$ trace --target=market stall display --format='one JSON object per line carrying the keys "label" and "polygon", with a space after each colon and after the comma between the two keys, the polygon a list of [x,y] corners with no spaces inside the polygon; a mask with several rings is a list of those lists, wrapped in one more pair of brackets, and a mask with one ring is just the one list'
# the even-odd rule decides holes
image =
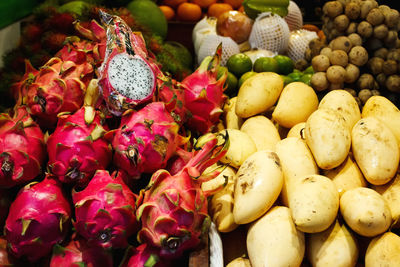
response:
{"label": "market stall display", "polygon": [[[400,40],[397,35],[400,23],[400,15],[396,8],[374,0],[327,1],[314,8],[321,11],[319,21],[307,21],[302,3],[285,0],[200,0],[66,1],[44,1],[22,25],[22,34],[19,46],[5,55],[5,67],[1,73],[5,99],[0,115],[0,223],[5,232],[0,238],[0,265],[33,266],[266,266],[400,266],[399,198],[400,128],[398,77]],[[184,44],[170,35],[170,25],[190,30]]]}

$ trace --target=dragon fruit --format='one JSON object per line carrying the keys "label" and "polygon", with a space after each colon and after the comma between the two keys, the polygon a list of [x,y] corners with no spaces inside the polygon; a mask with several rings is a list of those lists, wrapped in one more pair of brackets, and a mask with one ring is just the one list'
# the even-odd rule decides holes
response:
{"label": "dragon fruit", "polygon": [[163,74],[153,58],[149,55],[142,35],[137,32],[132,32],[130,28],[120,17],[100,11],[100,15],[106,27],[107,37],[107,47],[104,61],[99,70],[99,84],[103,92],[104,98],[110,110],[114,115],[119,116],[125,111],[137,105],[150,102],[154,97],[154,93],[157,87],[157,76]]}
{"label": "dragon fruit", "polygon": [[186,88],[183,84],[175,80],[170,77],[160,75],[157,80],[158,86],[158,95],[159,101],[164,102],[167,110],[178,124],[181,126],[186,122],[188,117],[190,116],[189,112],[184,103],[184,96]]}
{"label": "dragon fruit", "polygon": [[62,58],[70,58],[71,51],[80,51],[84,52],[87,56],[88,60],[96,67],[100,67],[105,57],[106,45],[106,30],[95,20],[90,21],[86,28],[78,21],[74,24],[76,29],[82,36],[90,41],[81,40],[77,37],[67,38],[70,42],[56,55]]}
{"label": "dragon fruit", "polygon": [[224,136],[225,141],[221,143],[221,135],[211,134],[201,136],[196,143],[195,148],[202,147],[194,156],[183,168],[180,172],[173,176],[167,170],[159,170],[153,174],[147,187],[141,191],[138,201],[137,217],[142,222],[142,227],[137,236],[140,243],[145,243],[160,248],[160,256],[167,258],[177,258],[181,256],[183,252],[194,248],[199,245],[202,239],[207,232],[211,222],[207,209],[207,197],[216,192],[212,191],[202,191],[201,184],[206,181],[216,177],[221,171],[211,171],[207,173],[203,173],[206,168],[217,162],[220,158],[224,156],[229,145],[228,135]]}
{"label": "dragon fruit", "polygon": [[34,262],[50,253],[54,245],[63,241],[70,227],[70,222],[71,212],[70,205],[63,193],[60,183],[50,175],[48,173],[42,182],[32,182],[21,189],[13,203],[11,204],[5,227],[5,233],[11,252],[18,257],[26,256],[29,261]]}
{"label": "dragon fruit", "polygon": [[106,130],[102,125],[102,120],[100,112],[95,110],[94,106],[98,98],[97,80],[93,79],[89,85],[86,92],[83,107],[73,114],[68,114],[64,113],[60,114],[56,129],[49,137],[47,141],[47,150],[49,158],[48,164],[50,172],[57,176],[61,182],[77,184],[84,187],[97,169],[105,169],[111,161],[112,153],[110,143],[103,137]]}
{"label": "dragon fruit", "polygon": [[95,266],[112,267],[113,265],[113,259],[111,254],[107,251],[100,247],[92,247],[88,246],[85,240],[78,237],[74,237],[69,243],[66,247],[56,244],[53,249],[53,254],[50,263],[49,267],[60,267],[64,266],[73,267],[90,266],[97,267]]}
{"label": "dragon fruit", "polygon": [[129,111],[122,117],[120,127],[107,133],[105,137],[111,139],[114,150],[114,163],[116,167],[122,169],[132,178],[139,178],[141,173],[152,173],[157,170],[166,166],[168,160],[174,153],[177,148],[187,140],[178,134],[179,126],[167,111],[163,102],[152,102],[137,112]]}
{"label": "dragon fruit", "polygon": [[41,171],[41,166],[45,158],[45,149],[44,136],[39,126],[34,121],[29,114],[25,106],[15,107],[14,114],[0,113],[0,187],[10,187],[33,180]]}
{"label": "dragon fruit", "polygon": [[184,79],[182,83],[186,88],[184,96],[184,104],[191,114],[187,121],[187,125],[189,129],[196,131],[202,134],[212,131],[214,127],[217,123],[223,111],[222,108],[226,97],[223,93],[225,89],[224,84],[228,75],[226,71],[217,80],[217,74],[220,63],[222,50],[222,46],[219,45],[214,56],[213,57],[209,56],[204,59],[196,71]]}
{"label": "dragon fruit", "polygon": [[107,38],[106,34],[106,30],[95,20],[91,20],[88,24],[87,27],[83,26],[78,20],[74,24],[76,30],[84,37],[96,43],[106,43],[106,38]]}
{"label": "dragon fruit", "polygon": [[13,96],[15,101],[16,101],[17,105],[22,105],[21,101],[23,100],[23,96],[27,94],[27,91],[30,85],[34,82],[35,78],[35,76],[40,72],[34,68],[29,60],[25,59],[25,73],[19,82],[17,82],[11,85],[10,91]]}
{"label": "dragon fruit", "polygon": [[137,247],[129,247],[121,264],[120,267],[165,267],[172,266],[169,261],[165,259],[161,259],[158,255],[159,249],[152,247],[147,244],[142,244]]}
{"label": "dragon fruit", "polygon": [[138,226],[135,214],[136,209],[135,202],[137,197],[128,187],[123,181],[122,172],[115,172],[111,175],[106,170],[98,170],[88,185],[84,190],[78,192],[74,191],[72,195],[75,208],[76,221],[74,225],[78,233],[88,241],[88,245],[94,245],[106,248],[122,248],[128,246],[127,238],[136,232]]}
{"label": "dragon fruit", "polygon": [[35,80],[29,87],[26,94],[20,103],[26,103],[31,114],[36,117],[41,125],[46,128],[54,127],[57,121],[57,115],[62,112],[74,112],[82,106],[84,93],[87,85],[93,76],[94,72],[93,67],[90,63],[86,61],[78,66],[72,61],[64,61],[58,57],[54,57],[41,67],[38,74],[36,75]]}

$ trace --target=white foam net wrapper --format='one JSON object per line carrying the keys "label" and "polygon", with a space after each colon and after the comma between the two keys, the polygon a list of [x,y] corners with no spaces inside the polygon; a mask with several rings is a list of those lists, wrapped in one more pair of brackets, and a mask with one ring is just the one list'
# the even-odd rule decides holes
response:
{"label": "white foam net wrapper", "polygon": [[192,39],[194,46],[194,50],[197,56],[200,47],[204,39],[207,35],[216,35],[216,25],[217,19],[213,17],[207,18],[209,17],[204,17],[203,19],[196,23],[196,24],[193,29],[192,34]]}
{"label": "white foam net wrapper", "polygon": [[293,61],[297,61],[304,58],[304,56],[305,52],[308,47],[309,43],[312,39],[318,38],[316,32],[300,29],[302,30],[298,30],[291,32],[289,40],[289,44],[287,54]]}
{"label": "white foam net wrapper", "polygon": [[290,34],[289,28],[287,23],[283,18],[276,14],[272,14],[269,12],[259,14],[254,23],[249,37],[249,41],[251,48],[255,48],[268,50],[282,54],[286,51]]}
{"label": "white foam net wrapper", "polygon": [[212,56],[214,55],[219,44],[222,43],[222,52],[221,65],[225,67],[226,63],[230,56],[240,53],[239,45],[229,37],[225,37],[218,35],[207,35],[204,39],[199,49],[197,58],[199,65],[206,56]]}
{"label": "white foam net wrapper", "polygon": [[303,17],[300,9],[297,4],[293,1],[291,1],[289,2],[288,11],[288,15],[284,18],[288,25],[289,26],[289,30],[292,31],[299,29],[301,29],[303,25]]}
{"label": "white foam net wrapper", "polygon": [[253,63],[254,65],[254,63],[258,58],[263,57],[273,57],[277,55],[277,54],[278,53],[267,50],[261,49],[252,49],[254,50],[250,50],[243,52],[248,56],[249,56]]}

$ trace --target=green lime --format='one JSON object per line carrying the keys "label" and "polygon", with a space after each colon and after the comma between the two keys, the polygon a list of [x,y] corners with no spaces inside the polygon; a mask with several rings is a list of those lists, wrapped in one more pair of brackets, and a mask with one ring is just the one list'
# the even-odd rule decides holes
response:
{"label": "green lime", "polygon": [[245,73],[239,78],[238,87],[239,88],[240,88],[244,81],[253,76],[256,74],[257,74],[257,72],[251,71]]}
{"label": "green lime", "polygon": [[296,81],[300,81],[300,80],[303,75],[301,72],[295,72],[295,71],[287,75],[290,78],[295,82]]}
{"label": "green lime", "polygon": [[306,83],[304,84],[310,85],[311,79],[311,78],[313,74],[305,74],[301,76],[300,81],[301,82]]}
{"label": "green lime", "polygon": [[238,84],[238,80],[236,76],[233,73],[229,72],[228,71],[228,75],[225,84],[226,85],[225,94],[226,94],[230,97],[236,96],[237,94]]}
{"label": "green lime", "polygon": [[305,74],[314,74],[314,71],[312,66],[310,66],[306,68],[303,72]]}
{"label": "green lime", "polygon": [[239,53],[233,55],[229,57],[227,62],[226,65],[229,71],[230,72],[234,74],[238,77],[239,77],[243,74],[251,70],[253,66],[250,57],[243,53]]}
{"label": "green lime", "polygon": [[283,55],[277,55],[273,58],[277,61],[278,65],[278,73],[281,74],[286,75],[292,72],[293,72],[294,67],[294,63],[292,59],[290,57]]}
{"label": "green lime", "polygon": [[167,35],[168,29],[168,23],[163,13],[156,3],[152,1],[148,0],[135,0],[130,2],[127,6],[127,8],[131,13],[135,20],[142,26],[144,26],[150,29],[152,33],[157,35],[165,39]]}
{"label": "green lime", "polygon": [[277,73],[279,68],[278,63],[274,58],[268,57],[259,57],[254,63],[253,70],[256,72],[275,72]]}
{"label": "green lime", "polygon": [[300,70],[296,69],[295,70],[294,68],[293,73],[302,73]]}
{"label": "green lime", "polygon": [[290,83],[294,81],[293,80],[291,77],[283,75],[281,75],[282,78],[284,82],[284,86],[285,86]]}

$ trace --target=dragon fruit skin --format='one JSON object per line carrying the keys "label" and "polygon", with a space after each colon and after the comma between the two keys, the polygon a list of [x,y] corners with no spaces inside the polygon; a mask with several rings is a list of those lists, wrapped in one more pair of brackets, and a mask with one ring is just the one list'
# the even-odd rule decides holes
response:
{"label": "dragon fruit skin", "polygon": [[161,74],[157,80],[158,86],[158,95],[159,101],[164,102],[167,110],[178,124],[181,126],[185,123],[190,115],[190,113],[186,107],[184,103],[185,92],[186,88],[183,84],[170,77],[166,76],[161,76]]}
{"label": "dragon fruit skin", "polygon": [[[49,137],[47,141],[47,150],[49,158],[49,169],[62,183],[73,183],[85,186],[97,169],[106,169],[111,160],[112,154],[111,147],[103,136],[105,130],[102,125],[100,116],[97,112],[86,107],[83,107],[75,113],[71,115],[65,114],[59,116],[58,124],[55,130]],[[85,120],[85,114],[88,112],[94,112],[94,119],[88,124]]]}
{"label": "dragon fruit skin", "polygon": [[121,264],[120,267],[167,267],[172,266],[169,261],[165,259],[161,259],[158,255],[159,249],[152,247],[147,244],[142,244],[137,247],[129,247]]}
{"label": "dragon fruit skin", "polygon": [[130,28],[120,17],[100,11],[100,15],[106,27],[107,41],[107,47],[103,63],[99,69],[99,84],[103,92],[104,99],[111,113],[117,116],[121,116],[123,112],[136,106],[142,104],[147,103],[154,99],[154,94],[157,88],[157,77],[163,75],[159,67],[152,56],[147,51],[145,42],[140,32],[132,32]]}
{"label": "dragon fruit skin", "polygon": [[183,137],[178,134],[179,126],[165,108],[165,104],[161,102],[153,102],[136,112],[132,111],[127,113],[122,117],[120,127],[107,133],[106,137],[112,139],[112,145],[114,149],[114,157],[113,161],[116,167],[122,169],[132,178],[139,178],[141,173],[152,173],[157,170],[166,166],[168,160],[174,153],[178,146],[185,142]]}
{"label": "dragon fruit skin", "polygon": [[207,191],[202,191],[201,184],[206,181],[216,177],[220,171],[211,172],[207,174],[202,174],[205,169],[215,163],[224,156],[229,145],[229,140],[226,134],[224,144],[219,143],[220,138],[216,135],[212,134],[201,136],[198,143],[205,143],[201,150],[194,155],[180,172],[173,176],[166,170],[160,170],[154,173],[147,187],[141,191],[138,201],[137,217],[142,222],[142,227],[137,236],[140,243],[145,243],[160,248],[160,256],[171,259],[180,257],[183,252],[194,248],[200,244],[201,240],[207,232],[211,222],[207,208],[207,196],[215,192]]}
{"label": "dragon fruit skin", "polygon": [[227,72],[225,71],[217,81],[217,74],[222,52],[222,46],[220,45],[217,49],[215,54],[213,57],[209,56],[205,58],[195,72],[185,78],[182,83],[186,88],[184,96],[184,101],[186,108],[190,111],[191,115],[188,119],[187,124],[188,128],[203,134],[212,131],[214,126],[216,125],[223,111],[222,107],[226,97],[223,93],[225,89],[224,84],[227,77]]}
{"label": "dragon fruit skin", "polygon": [[49,266],[54,267],[66,266],[71,267],[92,266],[113,267],[113,259],[111,253],[107,251],[100,247],[94,247],[88,246],[85,240],[81,238],[74,238],[64,247],[57,244],[54,246],[52,255]]}
{"label": "dragon fruit skin", "polygon": [[25,106],[20,106],[15,109],[13,115],[5,113],[0,113],[0,187],[10,187],[33,180],[41,171],[41,165],[43,164],[45,157],[45,149],[44,136],[39,126],[34,121],[29,114]]}
{"label": "dragon fruit skin", "polygon": [[23,96],[27,94],[27,91],[30,85],[34,82],[35,78],[35,77],[39,72],[39,70],[36,70],[32,65],[29,60],[25,60],[25,73],[19,82],[17,82],[11,85],[10,91],[15,100],[18,106],[23,104],[19,101],[23,101]]}
{"label": "dragon fruit skin", "polygon": [[122,172],[115,172],[111,175],[106,170],[98,170],[93,177],[86,188],[78,192],[74,191],[72,195],[75,209],[76,220],[74,224],[77,232],[88,241],[88,245],[95,245],[106,249],[113,248],[122,248],[128,246],[127,238],[137,231],[138,225],[135,214],[136,209],[135,202],[137,197],[128,187],[123,181]]}
{"label": "dragon fruit skin", "polygon": [[59,180],[64,183],[73,183],[84,187],[97,170],[106,168],[111,161],[112,154],[111,145],[103,136],[107,129],[103,127],[101,113],[94,108],[98,98],[97,80],[93,79],[88,85],[84,101],[84,106],[73,114],[60,114],[56,129],[49,137],[47,141],[47,150],[49,158],[48,164],[50,172],[56,175]]}
{"label": "dragon fruit skin", "polygon": [[94,73],[92,65],[88,62],[78,65],[71,61],[65,61],[56,57],[52,57],[45,65],[41,67],[38,74],[36,75],[35,80],[29,87],[25,96],[21,103],[26,103],[29,109],[30,114],[38,119],[39,124],[45,128],[50,128],[54,127],[57,121],[57,115],[62,112],[75,112],[83,105],[83,98],[86,88]]}
{"label": "dragon fruit skin", "polygon": [[61,188],[61,184],[50,175],[46,175],[45,179],[38,183],[34,182],[27,185],[21,189],[13,203],[11,204],[5,227],[5,233],[11,252],[18,257],[26,256],[29,261],[34,262],[50,253],[54,245],[63,241],[70,227],[70,223],[71,211],[70,204],[64,195]]}

